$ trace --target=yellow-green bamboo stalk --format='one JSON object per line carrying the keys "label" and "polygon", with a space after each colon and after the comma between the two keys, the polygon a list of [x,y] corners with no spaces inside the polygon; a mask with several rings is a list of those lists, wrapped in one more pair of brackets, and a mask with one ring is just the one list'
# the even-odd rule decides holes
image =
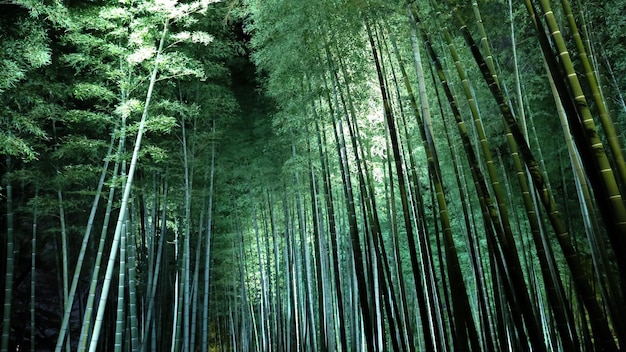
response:
{"label": "yellow-green bamboo stalk", "polygon": [[495,81],[499,84],[499,80],[495,66],[492,53],[484,27],[483,22],[478,5],[478,3],[476,0],[472,0],[472,6],[478,29],[481,36],[480,43],[485,53],[485,60],[493,76]]}
{"label": "yellow-green bamboo stalk", "polygon": [[[512,232],[504,193],[499,178],[491,151],[478,109],[477,103],[472,92],[470,82],[464,70],[463,65],[454,45],[451,37],[448,31],[445,29],[443,35],[449,50],[461,82],[470,110],[473,119],[474,125],[485,161],[488,174],[492,188],[504,232],[511,236],[509,238],[512,249],[517,252],[512,236]],[[485,44],[487,40],[485,36],[483,41]]]}
{"label": "yellow-green bamboo stalk", "polygon": [[[559,57],[566,75],[572,95],[579,113],[580,122],[584,127],[585,132],[597,164],[599,168],[602,180],[606,193],[606,199],[598,200],[601,202],[608,202],[613,213],[612,215],[616,228],[620,233],[614,235],[617,240],[618,245],[615,250],[620,251],[626,248],[624,237],[626,234],[626,207],[618,186],[618,183],[606,154],[604,146],[596,130],[596,126],[594,121],[581,85],[555,16],[551,8],[548,0],[540,0],[546,21]],[[626,183],[626,178],[621,182]]]}
{"label": "yellow-green bamboo stalk", "polygon": [[[626,163],[624,159],[619,139],[616,133],[612,119],[607,109],[606,102],[601,93],[600,86],[591,62],[589,58],[582,38],[572,11],[571,6],[568,0],[560,0],[562,6],[569,25],[579,58],[583,66],[585,76],[592,95],[593,100],[598,110],[600,121],[606,137],[608,145],[613,157],[615,166],[618,172],[622,189],[626,186]],[[544,10],[546,17],[555,17],[549,6],[549,2],[544,2],[548,5]],[[554,20],[549,20],[548,24],[557,22]]]}
{"label": "yellow-green bamboo stalk", "polygon": [[[511,111],[510,107],[505,100],[502,92],[494,80],[483,58],[466,26],[462,25],[460,29],[469,46],[482,74],[499,106],[503,117],[513,133],[515,140],[520,147],[520,151],[532,177],[533,182],[548,213],[551,222],[557,232],[557,238],[564,252],[567,262],[571,269],[576,287],[580,293],[592,319],[592,325],[597,334],[600,345],[609,350],[615,350],[615,344],[612,340],[607,321],[599,306],[577,253],[571,245],[568,232],[558,212],[551,190],[546,187],[546,183],[528,146]],[[527,0],[527,4],[534,15],[534,6]]]}
{"label": "yellow-green bamboo stalk", "polygon": [[[513,269],[508,271],[511,282],[508,293],[511,300],[516,302],[520,305],[513,308],[525,307],[517,310],[517,314],[513,315],[516,320],[517,333],[524,334],[522,319],[528,329],[531,346],[538,350],[545,350],[545,343],[539,339],[539,324],[534,314],[523,277],[521,277],[521,266],[512,242],[512,235],[510,229],[503,226],[488,191],[485,179],[480,167],[466,128],[456,101],[451,91],[441,63],[432,46],[415,8],[411,6],[411,15],[422,32],[423,40],[431,58],[435,64],[438,76],[453,113],[460,134],[476,187],[476,191],[482,194],[484,201],[483,209],[487,210],[484,220],[492,222],[498,237],[498,243],[502,251],[502,255],[499,259],[506,261],[506,265]],[[495,245],[495,239],[491,239]]]}
{"label": "yellow-green bamboo stalk", "polygon": [[[604,249],[596,250],[592,249],[600,246],[604,247],[604,240],[596,238],[598,235],[597,230],[598,226],[592,199],[591,191],[589,189],[580,158],[569,129],[569,123],[558,95],[559,93],[555,86],[551,77],[549,75],[549,79],[556,105],[558,114],[564,134],[575,183],[583,220],[590,247],[592,247],[591,254],[594,265],[594,269],[600,283],[600,291],[606,302],[610,305],[614,304],[606,291],[606,286],[603,282],[606,275],[606,262],[603,255],[599,255],[599,252],[606,253]],[[609,310],[609,314],[615,314],[616,311]],[[614,294],[613,297],[618,297]]]}

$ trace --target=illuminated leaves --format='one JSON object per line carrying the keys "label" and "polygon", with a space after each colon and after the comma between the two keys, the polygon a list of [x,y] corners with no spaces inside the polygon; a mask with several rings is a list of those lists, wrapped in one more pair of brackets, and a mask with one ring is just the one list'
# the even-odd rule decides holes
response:
{"label": "illuminated leaves", "polygon": [[204,78],[204,71],[200,62],[178,51],[173,52],[165,53],[161,56],[163,71],[162,75],[160,79],[168,79],[185,76],[191,76],[199,78]]}
{"label": "illuminated leaves", "polygon": [[0,33],[0,37],[3,43],[0,47],[0,93],[5,89],[13,86],[25,77],[25,73],[29,70],[41,67],[50,63],[51,57],[50,49],[47,44],[46,39],[46,34],[43,26],[31,20],[18,20],[7,29]]}
{"label": "illuminated leaves", "polygon": [[143,109],[143,103],[137,99],[128,99],[116,107],[115,113],[123,118],[129,118],[132,113],[140,113]]}
{"label": "illuminated leaves", "polygon": [[192,43],[196,44],[207,45],[211,43],[214,39],[213,36],[205,32],[196,31],[194,32],[182,31],[171,36],[175,41],[175,43],[182,42]]}
{"label": "illuminated leaves", "polygon": [[153,47],[147,47],[143,46],[145,47],[141,47],[137,50],[128,56],[127,59],[128,63],[132,65],[138,64],[153,57],[157,50]]}
{"label": "illuminated leaves", "polygon": [[2,130],[0,133],[0,153],[6,155],[12,155],[17,156],[21,158],[26,161],[31,161],[36,159],[37,155],[35,151],[31,148],[28,142],[24,140],[24,139]]}
{"label": "illuminated leaves", "polygon": [[74,96],[76,99],[83,100],[94,99],[106,101],[113,101],[115,98],[115,93],[106,87],[98,84],[83,82],[84,83],[79,83],[74,86]]}

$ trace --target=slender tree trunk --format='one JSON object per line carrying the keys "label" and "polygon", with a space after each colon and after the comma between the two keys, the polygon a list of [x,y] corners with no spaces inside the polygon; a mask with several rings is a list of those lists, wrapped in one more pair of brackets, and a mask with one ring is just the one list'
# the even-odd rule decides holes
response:
{"label": "slender tree trunk", "polygon": [[115,330],[115,343],[114,348],[115,352],[121,352],[123,349],[123,335],[126,316],[125,297],[126,275],[126,240],[128,233],[126,224],[124,224],[122,229],[120,249],[118,284],[117,311]]}
{"label": "slender tree trunk", "polygon": [[315,254],[317,261],[317,265],[315,265],[316,275],[317,294],[318,314],[320,337],[320,351],[327,352],[329,347],[329,343],[327,334],[328,326],[328,319],[326,309],[325,284],[323,271],[325,271],[323,256],[325,256],[320,244],[322,235],[320,227],[320,218],[319,199],[317,191],[317,182],[311,160],[313,158],[309,158],[309,186],[312,215],[313,235]]}
{"label": "slender tree trunk", "polygon": [[[86,349],[86,345],[91,336],[90,329],[93,318],[94,303],[96,295],[96,291],[99,281],[99,275],[102,258],[104,251],[106,239],[115,192],[115,181],[109,188],[108,200],[105,212],[97,250],[91,277],[92,277],[89,289],[88,297],[83,318],[79,340],[78,350],[83,351]],[[120,166],[120,162],[124,147],[124,141],[125,121],[123,118],[122,125],[122,135],[118,143],[118,147],[112,176],[114,179],[117,177]],[[56,351],[60,352],[64,341],[59,342],[60,337],[57,341]],[[69,313],[66,313],[68,321],[69,323]]]}
{"label": "slender tree trunk", "polygon": [[[4,351],[8,351],[11,328],[11,315],[13,288],[14,268],[15,255],[14,250],[14,226],[13,221],[14,217],[13,210],[13,200],[12,185],[10,177],[6,177],[6,215],[7,225],[6,248],[6,256],[5,291],[4,300],[3,319],[2,338],[0,350]],[[8,154],[6,157],[6,165],[7,173],[9,175],[12,170],[11,158]]]}
{"label": "slender tree trunk", "polygon": [[366,24],[368,31],[368,35],[373,57],[375,62],[384,108],[386,122],[388,126],[398,179],[398,183],[404,217],[405,225],[413,269],[414,280],[416,287],[416,292],[421,318],[429,321],[429,324],[423,324],[423,336],[427,350],[435,350],[435,346],[441,341],[438,329],[429,330],[431,315],[428,311],[422,283],[422,279],[419,275],[419,265],[417,261],[417,248],[415,241],[409,207],[401,155],[399,147],[398,134],[387,96],[385,82],[379,60],[378,54],[367,18],[366,18]]}
{"label": "slender tree trunk", "polygon": [[204,208],[200,211],[200,216],[198,224],[198,235],[196,241],[192,283],[191,302],[190,301],[191,308],[190,343],[189,351],[196,352],[196,340],[198,317],[197,319],[199,304],[199,276],[202,248],[202,243],[205,225],[204,218],[205,211]]}
{"label": "slender tree trunk", "polygon": [[[341,119],[337,117],[332,117],[333,128],[343,182],[344,194],[349,225],[351,246],[354,263],[355,277],[358,288],[358,299],[365,332],[365,340],[368,352],[372,352],[375,350],[372,319],[370,312],[370,306],[363,262],[363,253],[361,249],[353,191],[349,168],[347,160],[345,141]],[[338,106],[337,99],[336,88],[333,83],[333,89],[335,102],[334,106]]]}
{"label": "slender tree trunk", "polygon": [[[161,202],[162,209],[161,212],[161,224],[159,242],[157,246],[155,263],[154,266],[154,274],[152,280],[152,284],[148,292],[147,303],[147,311],[144,326],[142,343],[141,344],[141,351],[146,352],[148,347],[148,338],[151,334],[154,340],[157,337],[155,332],[150,333],[150,326],[152,326],[155,331],[157,323],[152,324],[152,320],[158,320],[152,316],[156,316],[155,310],[157,289],[161,272],[161,264],[165,249],[164,245],[167,231],[167,205],[168,187],[167,180],[165,180],[163,188],[163,194]],[[156,350],[156,341],[152,340],[152,348]],[[155,208],[157,205],[155,201]]]}
{"label": "slender tree trunk", "polygon": [[38,227],[39,193],[39,186],[36,186],[34,202],[32,231],[31,244],[31,260],[30,295],[30,351],[35,352],[36,348],[35,334],[36,324],[36,268],[37,239]]}
{"label": "slender tree trunk", "polygon": [[183,255],[181,269],[183,273],[183,281],[181,282],[183,289],[182,296],[183,304],[180,309],[183,314],[182,327],[183,325],[182,335],[183,352],[189,352],[190,332],[191,288],[190,264],[191,260],[191,220],[192,182],[193,172],[189,154],[189,148],[187,140],[186,123],[184,115],[181,122],[182,136],[183,160],[185,196],[185,216],[183,220],[185,228],[184,229]]}
{"label": "slender tree trunk", "polygon": [[157,51],[151,76],[143,112],[138,130],[133,153],[121,205],[109,258],[101,295],[89,349],[90,352],[95,352],[97,345],[103,320],[109,290],[115,261],[119,247],[119,239],[121,235],[121,229],[131,192],[133,179],[137,163],[138,157],[151,99],[159,68],[160,58],[167,35],[168,25],[167,20],[163,25],[163,31],[161,35],[159,46]]}
{"label": "slender tree trunk", "polygon": [[314,115],[319,157],[323,176],[324,194],[330,241],[331,256],[334,278],[335,288],[334,292],[337,298],[337,303],[338,317],[337,321],[340,335],[340,350],[344,351],[348,351],[348,346],[346,328],[346,318],[344,310],[344,301],[342,291],[341,273],[339,265],[339,257],[340,253],[338,248],[334,206],[331,180],[330,179],[330,173],[328,169],[327,154],[324,153],[323,146],[326,142],[325,134],[323,143],[317,116],[315,116],[317,111],[315,105],[311,106]]}
{"label": "slender tree trunk", "polygon": [[[211,158],[209,182],[209,187],[208,204],[206,230],[204,265],[204,289],[202,327],[203,334],[202,337],[202,352],[207,352],[208,345],[209,323],[209,296],[211,252],[212,228],[213,195],[215,168],[215,162],[216,144],[214,139],[211,144]],[[215,119],[212,120],[212,132],[215,133]]]}
{"label": "slender tree trunk", "polygon": [[[115,133],[113,133],[105,159],[95,196],[91,209],[87,225],[79,253],[67,301],[64,307],[64,313],[61,325],[57,339],[56,351],[59,352],[62,347],[67,331],[71,312],[84,259],[93,226],[95,217],[97,210],[107,172],[109,165],[109,160],[108,156],[112,154],[112,151],[115,144]],[[125,125],[120,127],[124,129]],[[117,127],[113,130],[117,130]]]}
{"label": "slender tree trunk", "polygon": [[[68,254],[67,233],[65,215],[62,192],[59,188],[57,191],[58,205],[59,215],[61,230],[60,234],[61,236],[62,247],[61,251],[62,271],[63,302],[62,306],[69,305],[71,310],[71,304],[68,300],[69,290],[68,276],[69,278],[68,260],[69,262]],[[69,338],[65,349],[69,352]]]}
{"label": "slender tree trunk", "polygon": [[137,266],[136,261],[137,255],[136,244],[136,240],[133,234],[132,228],[128,220],[127,231],[128,236],[127,241],[127,258],[128,282],[127,281],[128,289],[128,314],[130,318],[130,333],[127,339],[131,347],[130,351],[137,351],[139,348],[138,320],[139,314],[137,310],[137,289],[136,270]]}

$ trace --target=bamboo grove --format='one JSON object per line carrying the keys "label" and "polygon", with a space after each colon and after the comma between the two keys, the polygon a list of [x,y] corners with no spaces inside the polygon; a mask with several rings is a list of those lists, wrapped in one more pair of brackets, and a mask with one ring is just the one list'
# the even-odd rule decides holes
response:
{"label": "bamboo grove", "polygon": [[2,1],[0,71],[3,236],[3,288],[2,351],[517,351],[621,351],[626,343],[626,224],[624,140],[626,125],[624,40],[623,1],[473,0],[460,1],[292,0],[188,1],[162,0],[27,1]]}

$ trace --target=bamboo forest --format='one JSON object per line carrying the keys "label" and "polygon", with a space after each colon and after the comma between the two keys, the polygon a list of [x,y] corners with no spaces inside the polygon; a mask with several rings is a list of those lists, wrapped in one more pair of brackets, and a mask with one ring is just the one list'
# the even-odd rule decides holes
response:
{"label": "bamboo forest", "polygon": [[417,351],[626,351],[626,14],[625,0],[0,0],[0,298],[2,306],[0,351],[334,352]]}

